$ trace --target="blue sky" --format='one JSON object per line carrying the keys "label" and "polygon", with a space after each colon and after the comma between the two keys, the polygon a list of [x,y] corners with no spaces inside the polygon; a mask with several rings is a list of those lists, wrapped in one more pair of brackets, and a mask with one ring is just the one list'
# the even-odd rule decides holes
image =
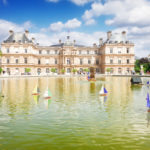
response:
{"label": "blue sky", "polygon": [[150,0],[132,0],[132,4],[130,0],[0,0],[0,42],[7,38],[9,34],[8,32],[11,28],[15,32],[23,32],[26,28],[31,32],[30,36],[34,36],[41,45],[49,45],[57,43],[58,39],[66,40],[65,39],[68,30],[73,40],[74,38],[78,43],[86,45],[91,45],[94,43],[98,43],[99,38],[103,37],[105,40],[106,36],[106,32],[109,30],[112,30],[112,32],[122,32],[123,30],[127,31],[128,38],[135,43],[135,51],[137,56],[147,56],[150,51],[150,20],[148,19],[150,15]]}

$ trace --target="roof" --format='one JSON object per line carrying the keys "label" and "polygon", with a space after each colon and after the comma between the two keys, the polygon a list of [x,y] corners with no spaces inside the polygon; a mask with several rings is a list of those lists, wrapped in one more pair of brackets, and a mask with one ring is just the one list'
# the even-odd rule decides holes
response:
{"label": "roof", "polygon": [[22,43],[32,43],[32,41],[28,39],[28,38],[25,33],[12,33],[8,38],[8,39],[3,42],[6,43],[13,43],[17,42]]}
{"label": "roof", "polygon": [[115,43],[120,43],[131,44],[132,42],[127,39],[126,32],[125,34],[121,33],[114,33],[112,34],[111,32],[110,38],[106,40],[105,44],[106,43],[112,44]]}
{"label": "roof", "polygon": [[67,36],[67,40],[63,43],[55,44],[56,45],[51,45],[51,47],[59,47],[68,46],[81,47],[85,47],[83,45],[79,45],[75,43],[75,40],[73,41],[70,40],[70,36]]}

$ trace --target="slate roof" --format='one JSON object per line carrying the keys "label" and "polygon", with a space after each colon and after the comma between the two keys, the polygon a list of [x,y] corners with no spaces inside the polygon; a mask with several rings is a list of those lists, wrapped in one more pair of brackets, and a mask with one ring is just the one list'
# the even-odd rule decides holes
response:
{"label": "slate roof", "polygon": [[32,41],[28,39],[28,37],[24,34],[26,33],[13,33],[8,37],[9,38],[5,40],[4,43],[13,43],[17,42],[22,43],[32,43]]}

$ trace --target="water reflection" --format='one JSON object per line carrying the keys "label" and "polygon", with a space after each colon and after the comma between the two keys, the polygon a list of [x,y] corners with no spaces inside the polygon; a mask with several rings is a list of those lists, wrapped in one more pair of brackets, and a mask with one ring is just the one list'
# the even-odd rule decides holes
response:
{"label": "water reflection", "polygon": [[52,100],[50,99],[44,99],[43,101],[46,109],[48,109],[50,105]]}
{"label": "water reflection", "polygon": [[147,111],[147,127],[149,127],[150,121],[150,107]]}
{"label": "water reflection", "polygon": [[[3,149],[9,149],[13,145],[19,146],[22,149],[53,149],[57,150],[60,149],[60,144],[64,146],[62,149],[91,149],[91,147],[97,149],[109,149],[110,147],[113,149],[128,149],[127,145],[131,146],[135,145],[138,147],[133,147],[130,149],[147,149],[145,142],[149,141],[150,133],[145,124],[145,106],[146,102],[145,99],[142,101],[146,94],[143,88],[139,87],[138,89],[135,87],[131,88],[130,78],[111,77],[103,78],[103,81],[93,82],[83,81],[75,77],[71,78],[67,77],[61,78],[56,78],[52,77],[48,78],[32,78],[6,79],[2,80],[3,84],[1,91],[7,96],[4,99],[0,99],[0,119],[7,120],[5,125],[4,121],[0,121],[0,150],[2,145],[4,145]],[[99,92],[103,82],[108,91],[108,95],[105,97],[99,97]],[[43,97],[44,92],[47,86],[48,86],[53,96],[52,99],[45,100]],[[34,86],[38,83],[41,92],[40,95],[33,96],[32,93]],[[147,127],[150,123],[150,113],[147,111]],[[40,140],[40,148],[37,146]],[[11,139],[10,143],[10,137],[15,136]],[[5,130],[6,126],[9,130]]]}
{"label": "water reflection", "polygon": [[40,96],[41,95],[33,95],[33,98],[35,102],[35,104],[38,104]]}

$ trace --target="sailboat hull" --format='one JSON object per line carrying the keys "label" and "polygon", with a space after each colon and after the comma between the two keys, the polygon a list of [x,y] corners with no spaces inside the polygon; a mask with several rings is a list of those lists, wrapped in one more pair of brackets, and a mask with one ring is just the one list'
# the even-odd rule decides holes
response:
{"label": "sailboat hull", "polygon": [[101,96],[107,96],[107,94],[103,93],[105,94],[98,94]]}
{"label": "sailboat hull", "polygon": [[41,95],[38,93],[34,93],[31,95]]}
{"label": "sailboat hull", "polygon": [[52,97],[48,96],[50,97],[44,97],[44,99],[50,99]]}

